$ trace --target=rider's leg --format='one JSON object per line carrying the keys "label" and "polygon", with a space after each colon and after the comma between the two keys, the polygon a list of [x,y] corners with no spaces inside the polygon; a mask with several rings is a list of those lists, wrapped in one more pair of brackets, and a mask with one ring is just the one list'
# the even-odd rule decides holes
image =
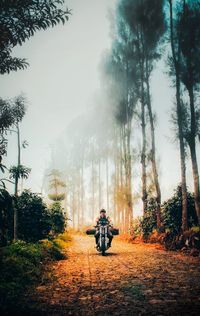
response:
{"label": "rider's leg", "polygon": [[108,235],[109,241],[108,246],[111,247],[111,243],[112,243],[113,236],[111,232],[110,231]]}
{"label": "rider's leg", "polygon": [[99,236],[99,232],[96,232],[95,237],[96,245],[98,245]]}

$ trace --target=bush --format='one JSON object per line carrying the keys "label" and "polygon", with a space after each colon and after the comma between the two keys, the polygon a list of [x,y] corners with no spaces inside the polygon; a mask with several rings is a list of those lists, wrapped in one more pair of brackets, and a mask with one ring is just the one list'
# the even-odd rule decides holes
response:
{"label": "bush", "polygon": [[45,239],[47,240],[41,240],[40,242],[41,248],[41,252],[43,260],[48,260],[46,261],[55,260],[61,260],[65,258],[65,256],[63,252],[63,248],[60,247],[62,246],[58,246],[54,240],[52,241]]}
{"label": "bush", "polygon": [[142,232],[142,228],[141,224],[143,219],[142,217],[138,217],[134,219],[133,219],[131,223],[130,233],[131,235],[134,239],[138,237],[139,236],[141,236]]}
{"label": "bush", "polygon": [[[161,216],[163,227],[163,232],[166,231],[169,240],[173,239],[173,235],[174,236],[180,235],[181,231],[182,221],[182,195],[181,186],[178,186],[174,193],[173,197],[164,202],[161,207]],[[133,231],[132,236],[137,235],[138,233],[142,234],[143,238],[147,240],[148,238],[157,227],[156,212],[156,202],[154,198],[150,198],[147,203],[147,210],[143,218],[139,220],[139,223],[133,227]],[[187,193],[188,213],[188,224],[189,228],[193,227],[198,225],[198,219],[196,214],[194,200],[194,196],[189,192]],[[198,227],[195,229],[198,230]]]}
{"label": "bush", "polygon": [[0,272],[1,270],[0,279],[0,313],[5,314],[9,311],[13,311],[20,306],[20,300],[29,287],[39,281],[42,276],[43,271],[42,267],[43,267],[42,263],[57,260],[65,259],[65,249],[69,241],[69,237],[66,233],[63,235],[59,235],[56,239],[51,241],[46,239],[35,244],[31,243],[27,243],[24,241],[18,241],[2,248],[0,254]]}
{"label": "bush", "polygon": [[[162,204],[162,221],[165,228],[166,229],[171,233],[175,235],[179,234],[181,232],[182,218],[182,195],[181,186],[178,186],[174,194],[174,196]],[[195,209],[194,198],[192,194],[188,192],[187,195],[188,217],[188,225],[190,229],[193,226],[198,225],[198,220]]]}
{"label": "bush", "polygon": [[3,251],[4,255],[8,257],[17,256],[23,257],[27,259],[31,262],[35,264],[37,264],[41,261],[42,257],[40,249],[40,246],[37,244],[29,244],[24,241],[18,241],[13,243],[7,247],[5,247]]}
{"label": "bush", "polygon": [[7,241],[12,239],[13,237],[12,230],[13,232],[13,212],[12,201],[12,197],[7,190],[3,189],[0,189],[0,246],[5,246],[7,243]]}
{"label": "bush", "polygon": [[36,242],[42,239],[49,237],[50,232],[52,236],[54,236],[64,232],[66,224],[66,221],[61,204],[59,201],[53,203],[49,210],[46,205],[43,201],[41,197],[36,194],[26,190],[18,197],[14,198],[5,190],[0,189],[0,246],[6,246],[7,242],[13,240],[13,199],[17,211],[18,219],[18,238],[27,242]]}
{"label": "bush", "polygon": [[2,247],[0,266],[1,273],[0,278],[0,310],[2,313],[15,307],[19,304],[19,299],[26,290],[28,286],[36,282],[41,275],[42,270],[41,267],[41,258],[42,256],[40,251],[38,245],[31,244],[27,244],[24,242],[17,242],[3,248]]}
{"label": "bush", "polygon": [[51,229],[52,224],[51,221],[51,216],[49,211],[43,201],[41,197],[36,194],[32,193],[29,191],[24,191],[17,199],[18,223],[18,238],[30,242],[36,242],[41,239],[43,239],[47,237]]}
{"label": "bush", "polygon": [[151,234],[154,229],[156,229],[157,222],[156,211],[156,202],[154,198],[152,198],[147,201],[147,211],[146,211],[144,216],[140,223],[142,234],[145,240],[146,239],[147,239],[150,234]]}

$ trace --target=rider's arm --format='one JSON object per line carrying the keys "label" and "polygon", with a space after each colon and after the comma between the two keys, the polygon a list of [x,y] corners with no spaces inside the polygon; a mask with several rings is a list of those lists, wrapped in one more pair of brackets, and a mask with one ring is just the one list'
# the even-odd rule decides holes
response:
{"label": "rider's arm", "polygon": [[108,217],[108,222],[111,227],[113,227],[113,225],[112,221],[110,217]]}
{"label": "rider's arm", "polygon": [[99,218],[96,218],[95,223],[95,224],[96,229],[99,225]]}

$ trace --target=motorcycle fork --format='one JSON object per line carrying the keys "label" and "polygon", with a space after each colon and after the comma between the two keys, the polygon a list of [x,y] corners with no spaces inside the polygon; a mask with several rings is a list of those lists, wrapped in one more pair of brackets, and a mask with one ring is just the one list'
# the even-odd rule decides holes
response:
{"label": "motorcycle fork", "polygon": [[105,245],[107,250],[107,227],[100,227],[100,249],[102,246],[102,237],[106,238],[105,239]]}

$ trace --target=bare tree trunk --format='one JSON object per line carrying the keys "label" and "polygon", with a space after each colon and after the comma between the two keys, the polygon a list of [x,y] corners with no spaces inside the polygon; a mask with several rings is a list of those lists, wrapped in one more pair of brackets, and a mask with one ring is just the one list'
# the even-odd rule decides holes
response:
{"label": "bare tree trunk", "polygon": [[92,221],[94,220],[95,216],[94,212],[95,210],[95,192],[94,177],[94,161],[92,156]]}
{"label": "bare tree trunk", "polygon": [[155,136],[155,132],[153,115],[152,111],[151,98],[150,94],[149,77],[148,63],[146,59],[146,75],[147,95],[147,103],[149,118],[150,122],[151,136],[151,159],[153,175],[156,192],[156,198],[157,208],[156,212],[157,218],[157,228],[160,229],[161,225],[161,193],[158,175],[156,159],[156,155]]}
{"label": "bare tree trunk", "polygon": [[98,164],[99,170],[99,211],[102,207],[102,203],[101,190],[101,159],[99,155],[99,166]]}
{"label": "bare tree trunk", "polygon": [[81,225],[83,228],[84,222],[84,166],[82,161],[81,172]]}
{"label": "bare tree trunk", "polygon": [[78,176],[77,191],[77,226],[79,232],[80,229],[80,210],[81,206],[80,199],[80,169],[78,172]]}
{"label": "bare tree trunk", "polygon": [[147,183],[146,164],[146,145],[147,147],[146,140],[146,129],[145,110],[144,91],[144,68],[142,65],[141,70],[141,116],[142,136],[142,151],[141,155],[142,171],[142,191],[143,211],[143,215],[144,215],[147,209]]}
{"label": "bare tree trunk", "polygon": [[128,185],[128,198],[127,196],[128,204],[128,228],[130,231],[130,227],[133,215],[133,210],[132,193],[132,165],[131,150],[130,146],[131,128],[131,122],[129,119],[128,126],[127,144],[128,152],[128,177],[127,181]]}
{"label": "bare tree trunk", "polygon": [[70,211],[72,222],[72,228],[75,229],[75,212],[74,203],[75,205],[74,191],[73,186],[70,192]]}
{"label": "bare tree trunk", "polygon": [[173,13],[172,0],[167,0],[169,1],[170,9],[170,36],[172,53],[173,61],[175,69],[176,77],[176,96],[177,110],[176,108],[177,114],[178,128],[179,142],[180,148],[181,170],[181,174],[182,196],[182,230],[185,231],[188,229],[187,212],[187,197],[186,176],[186,172],[185,155],[185,151],[183,133],[183,125],[182,112],[180,92],[180,77],[179,62],[180,52],[178,52],[178,56],[176,56],[176,54],[174,44],[173,22]]}
{"label": "bare tree trunk", "polygon": [[190,151],[191,155],[192,167],[194,183],[194,194],[195,208],[198,219],[199,224],[200,222],[200,209],[199,184],[199,178],[198,167],[196,154],[196,150],[195,146],[194,141],[191,141],[190,144]]}
{"label": "bare tree trunk", "polygon": [[142,32],[138,31],[138,32],[137,36],[139,45],[138,47],[138,51],[140,58],[140,66],[139,64],[140,71],[140,78],[141,82],[140,85],[140,93],[141,113],[141,118],[142,138],[142,150],[141,154],[142,174],[142,191],[143,211],[143,217],[147,209],[147,197],[148,199],[147,190],[147,182],[146,161],[146,149],[147,145],[146,136],[146,127],[145,106],[145,99],[144,78],[145,73],[144,64],[144,41]]}
{"label": "bare tree trunk", "polygon": [[191,86],[191,89],[189,91],[190,102],[191,122],[191,127],[189,145],[191,157],[193,174],[194,186],[194,192],[195,208],[198,219],[199,224],[200,222],[200,200],[199,181],[199,176],[197,159],[196,150],[196,144],[195,140],[196,134],[196,119],[194,101],[194,96],[193,89]]}
{"label": "bare tree trunk", "polygon": [[106,158],[106,190],[107,204],[107,210],[109,211],[110,208],[109,203],[109,174],[108,159],[108,155]]}
{"label": "bare tree trunk", "polygon": [[[13,208],[14,212],[13,217],[14,217],[13,222],[14,220],[14,229],[13,227],[14,232],[13,233],[14,237],[14,241],[16,241],[18,237],[18,223],[17,218],[18,220],[18,215],[16,205],[17,204],[13,202]],[[19,124],[17,122],[17,138],[18,156],[18,161],[17,166],[18,170],[21,163],[21,154],[20,139],[20,135]],[[20,175],[16,174],[15,181],[15,187],[14,194],[17,199],[18,196],[18,188],[19,176]]]}

